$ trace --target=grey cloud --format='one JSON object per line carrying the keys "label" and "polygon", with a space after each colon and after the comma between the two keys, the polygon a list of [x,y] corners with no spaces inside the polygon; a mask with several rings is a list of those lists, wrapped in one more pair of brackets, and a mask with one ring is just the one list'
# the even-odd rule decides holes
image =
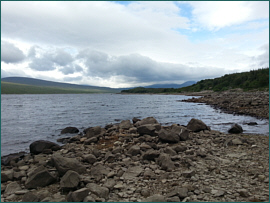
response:
{"label": "grey cloud", "polygon": [[2,41],[1,39],[1,61],[5,62],[6,63],[17,63],[23,61],[25,58],[25,56],[23,52],[13,44],[6,41]]}
{"label": "grey cloud", "polygon": [[57,49],[52,51],[48,51],[42,54],[41,55],[40,57],[36,57],[36,49],[37,47],[33,46],[35,47],[31,47],[28,53],[28,57],[32,60],[30,64],[29,63],[29,67],[35,70],[41,71],[45,71],[54,70],[58,67],[60,67],[59,70],[65,74],[75,73],[75,70],[72,64],[73,60],[73,57],[68,53],[62,49]]}
{"label": "grey cloud", "polygon": [[128,81],[132,78],[133,82],[142,83],[152,82],[173,81],[180,81],[188,79],[198,80],[205,77],[211,77],[220,75],[223,70],[212,67],[193,67],[186,65],[181,64],[163,63],[155,61],[148,57],[137,54],[132,54],[124,56],[115,57],[109,56],[104,53],[95,54],[97,53],[89,51],[84,53],[80,53],[78,56],[84,63],[87,69],[87,75],[93,77],[95,76],[103,78],[108,78],[112,76],[120,76]]}

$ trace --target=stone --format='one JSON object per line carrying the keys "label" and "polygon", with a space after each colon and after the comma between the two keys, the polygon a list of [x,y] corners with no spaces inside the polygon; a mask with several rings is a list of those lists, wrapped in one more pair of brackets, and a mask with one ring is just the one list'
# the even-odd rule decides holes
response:
{"label": "stone", "polygon": [[86,186],[86,188],[88,188],[90,192],[96,195],[101,198],[107,199],[109,195],[109,189],[105,187],[99,186],[98,184],[92,183],[88,183]]}
{"label": "stone", "polygon": [[150,149],[151,150],[146,151],[143,155],[142,158],[145,160],[149,160],[149,161],[153,160],[154,162],[155,158],[157,158],[160,154],[160,152],[159,151]]}
{"label": "stone", "polygon": [[61,134],[65,134],[70,133],[70,134],[79,133],[79,130],[75,127],[68,127],[64,128],[62,131],[61,129]]}
{"label": "stone", "polygon": [[92,143],[97,143],[98,142],[98,138],[96,137],[93,137],[86,139],[84,142],[85,145],[90,145]]}
{"label": "stone", "polygon": [[10,164],[11,161],[13,161],[17,162],[23,158],[25,156],[26,152],[21,152],[17,153],[14,153],[7,155],[1,157],[1,165],[2,165],[6,166]]}
{"label": "stone", "polygon": [[186,170],[188,171],[185,171],[181,174],[186,178],[190,178],[195,175],[195,171],[191,170]]}
{"label": "stone", "polygon": [[167,171],[171,171],[175,169],[175,166],[173,162],[168,154],[163,153],[161,154],[160,155],[157,160],[158,165],[160,165],[161,169]]}
{"label": "stone", "polygon": [[258,125],[258,123],[256,122],[251,122],[247,123],[247,125]]}
{"label": "stone", "polygon": [[88,155],[84,155],[83,158],[84,161],[90,164],[94,164],[97,160],[95,156],[96,155],[90,154],[86,154]]}
{"label": "stone", "polygon": [[139,176],[143,170],[140,166],[133,166],[129,167],[125,173],[124,173],[122,177],[125,179],[129,180],[133,180],[134,178]]}
{"label": "stone", "polygon": [[148,135],[152,136],[156,136],[159,134],[156,131],[160,130],[161,127],[160,124],[144,124],[146,125],[141,125],[137,127],[137,132],[141,135],[147,134]]}
{"label": "stone", "polygon": [[156,195],[153,195],[149,197],[142,201],[145,202],[166,202],[166,200],[164,196],[159,194],[154,194]]}
{"label": "stone", "polygon": [[68,202],[82,202],[84,199],[85,198],[87,197],[89,193],[89,189],[87,188],[82,188],[73,192],[71,192],[67,195],[66,200]]}
{"label": "stone", "polygon": [[69,170],[69,172],[68,170],[62,178],[61,177],[60,186],[61,188],[66,190],[67,189],[72,189],[76,188],[79,184],[80,180],[80,177],[78,173],[74,171]]}
{"label": "stone", "polygon": [[179,138],[180,141],[185,141],[189,139],[189,132],[185,127],[176,125],[173,125],[171,131],[172,133],[176,134]]}
{"label": "stone", "polygon": [[23,195],[22,202],[39,202],[40,200],[40,199],[35,192],[30,191],[28,192]]}
{"label": "stone", "polygon": [[142,120],[135,117],[132,119],[133,124],[138,123],[136,122],[140,121]]}
{"label": "stone", "polygon": [[188,129],[194,132],[198,132],[204,130],[210,130],[210,129],[205,123],[200,120],[192,118],[189,122],[187,126],[187,130]]}
{"label": "stone", "polygon": [[83,202],[95,202],[95,200],[92,196],[88,196],[84,198]]}
{"label": "stone", "polygon": [[49,141],[39,140],[37,141],[36,141],[30,144],[30,153],[34,154],[38,154],[43,152],[43,150],[48,149],[52,149],[53,151],[61,149],[59,145]]}
{"label": "stone", "polygon": [[31,189],[39,187],[44,187],[56,181],[56,178],[45,168],[39,167],[41,168],[39,168],[31,173],[26,181],[25,185],[27,189]]}
{"label": "stone", "polygon": [[14,194],[17,190],[18,191],[22,189],[18,183],[16,182],[12,182],[10,183],[6,186],[5,193],[3,194],[8,195]]}
{"label": "stone", "polygon": [[187,147],[185,146],[178,145],[174,147],[173,146],[173,150],[177,152],[177,153],[181,152],[185,152],[187,149]]}
{"label": "stone", "polygon": [[143,125],[150,124],[158,124],[158,121],[153,117],[148,117],[141,120],[142,121],[138,121],[133,125],[136,127]]}
{"label": "stone", "polygon": [[13,168],[12,170],[11,168],[10,170],[3,171],[2,169],[1,174],[1,182],[5,182],[13,180],[14,174]]}
{"label": "stone", "polygon": [[229,133],[234,134],[238,134],[243,132],[243,130],[241,126],[237,124],[234,124],[228,131]]}
{"label": "stone", "polygon": [[120,129],[128,130],[129,129],[133,126],[132,125],[130,121],[131,120],[125,120],[121,121],[121,123],[119,125]]}
{"label": "stone", "polygon": [[188,197],[188,189],[185,187],[181,187],[183,188],[177,188],[177,191],[179,198],[184,199],[184,198]]}
{"label": "stone", "polygon": [[85,166],[84,166],[75,158],[67,158],[62,156],[58,154],[54,154],[51,159],[53,164],[56,168],[60,175],[61,176],[63,176],[68,170],[72,170],[75,171],[80,174],[80,173],[84,173],[86,170]]}
{"label": "stone", "polygon": [[105,154],[105,159],[104,160],[109,163],[111,163],[115,161],[116,157],[116,156],[109,151]]}
{"label": "stone", "polygon": [[241,145],[244,143],[238,138],[234,138],[236,139],[232,139],[231,141],[233,145]]}
{"label": "stone", "polygon": [[104,177],[108,175],[110,171],[104,166],[100,164],[97,165],[92,167],[90,171],[91,176],[95,178],[96,180],[100,180]]}
{"label": "stone", "polygon": [[223,190],[211,190],[211,194],[212,194],[216,197],[220,197],[225,195],[225,191]]}
{"label": "stone", "polygon": [[128,154],[132,156],[135,156],[139,154],[141,154],[140,146],[136,145],[134,145],[127,151],[127,155]]}
{"label": "stone", "polygon": [[158,132],[158,136],[159,138],[162,142],[175,143],[179,142],[180,138],[179,137],[176,133],[169,130],[162,129]]}
{"label": "stone", "polygon": [[180,202],[180,198],[178,196],[175,196],[167,198],[167,202]]}
{"label": "stone", "polygon": [[87,138],[98,137],[99,137],[99,136],[102,132],[102,128],[99,126],[95,126],[97,127],[92,127],[87,129],[84,131],[86,135]]}
{"label": "stone", "polygon": [[26,177],[26,172],[24,171],[17,171],[19,172],[14,172],[14,178],[18,180],[19,180],[23,177]]}
{"label": "stone", "polygon": [[241,197],[249,197],[250,196],[248,190],[246,189],[240,189],[236,191],[240,194]]}
{"label": "stone", "polygon": [[167,147],[164,149],[164,153],[168,154],[172,156],[177,155],[176,151],[174,151],[171,147]]}

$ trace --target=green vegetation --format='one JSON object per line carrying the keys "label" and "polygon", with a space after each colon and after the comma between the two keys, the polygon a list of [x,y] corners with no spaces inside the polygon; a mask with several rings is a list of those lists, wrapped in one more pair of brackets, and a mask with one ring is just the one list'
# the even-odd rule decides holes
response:
{"label": "green vegetation", "polygon": [[5,82],[1,81],[1,94],[68,94],[93,93],[107,93],[110,92],[105,90],[91,89],[87,89],[69,88],[51,87],[37,86],[33,85],[29,85],[14,83]]}
{"label": "green vegetation", "polygon": [[181,88],[176,89],[172,88],[148,88],[138,87],[133,89],[127,90],[123,90],[122,93],[171,93],[194,92],[199,92],[204,90],[223,91],[231,89],[241,88],[245,91],[257,89],[258,90],[269,90],[269,68],[264,68],[256,70],[252,70],[248,72],[237,73],[231,74],[227,74],[219,78],[202,80],[193,85]]}

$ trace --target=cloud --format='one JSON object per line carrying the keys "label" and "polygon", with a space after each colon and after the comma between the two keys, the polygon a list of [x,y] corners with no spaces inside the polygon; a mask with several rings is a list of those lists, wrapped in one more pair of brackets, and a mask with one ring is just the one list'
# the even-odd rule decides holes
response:
{"label": "cloud", "polygon": [[2,61],[6,63],[17,63],[23,61],[25,58],[25,56],[23,52],[13,44],[6,41],[1,40],[1,61]]}
{"label": "cloud", "polygon": [[200,2],[188,2],[193,8],[192,15],[193,13],[193,20],[197,25],[199,24],[208,29],[213,30],[218,30],[218,29],[234,25],[238,25],[242,23],[259,19],[265,19],[269,18],[269,1],[254,2],[250,1],[249,2],[243,1],[210,1],[206,2],[205,0]]}
{"label": "cloud", "polygon": [[269,44],[270,43],[266,44],[260,47],[259,50],[260,50],[264,53],[258,55],[254,57],[252,57],[253,65],[253,66],[261,68],[264,68],[269,67]]}

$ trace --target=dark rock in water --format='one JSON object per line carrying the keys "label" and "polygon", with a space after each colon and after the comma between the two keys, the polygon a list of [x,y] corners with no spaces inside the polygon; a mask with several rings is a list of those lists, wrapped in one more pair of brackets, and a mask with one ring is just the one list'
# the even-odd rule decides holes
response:
{"label": "dark rock in water", "polygon": [[35,171],[31,173],[26,181],[25,185],[27,189],[31,189],[39,187],[44,187],[56,181],[55,177],[54,177],[49,173],[47,169],[43,167],[43,168],[35,170]]}
{"label": "dark rock in water", "polygon": [[200,120],[192,118],[189,122],[187,126],[188,129],[194,132],[198,132],[204,130],[210,130],[210,129],[205,123]]}
{"label": "dark rock in water", "polygon": [[229,133],[234,134],[242,133],[243,131],[243,130],[241,126],[237,124],[234,124],[228,131]]}
{"label": "dark rock in water", "polygon": [[25,156],[26,152],[18,152],[20,153],[15,153],[4,156],[1,157],[1,164],[4,165],[9,165],[12,160],[15,160],[13,161],[17,162],[23,158]]}
{"label": "dark rock in water", "polygon": [[258,123],[256,122],[251,122],[247,123],[247,125],[258,125]]}
{"label": "dark rock in water", "polygon": [[75,158],[67,158],[62,156],[58,154],[54,154],[51,159],[52,159],[52,162],[58,171],[61,176],[63,176],[68,170],[72,170],[78,172],[78,173],[82,173],[85,172],[86,168]]}
{"label": "dark rock in water", "polygon": [[69,133],[74,134],[72,133],[77,133],[80,131],[75,127],[68,127],[64,128],[61,132],[61,134],[65,134]]}
{"label": "dark rock in water", "polygon": [[37,154],[44,152],[42,151],[46,149],[50,149],[54,151],[61,149],[59,145],[49,141],[39,140],[37,141],[36,141],[30,144],[30,153]]}

